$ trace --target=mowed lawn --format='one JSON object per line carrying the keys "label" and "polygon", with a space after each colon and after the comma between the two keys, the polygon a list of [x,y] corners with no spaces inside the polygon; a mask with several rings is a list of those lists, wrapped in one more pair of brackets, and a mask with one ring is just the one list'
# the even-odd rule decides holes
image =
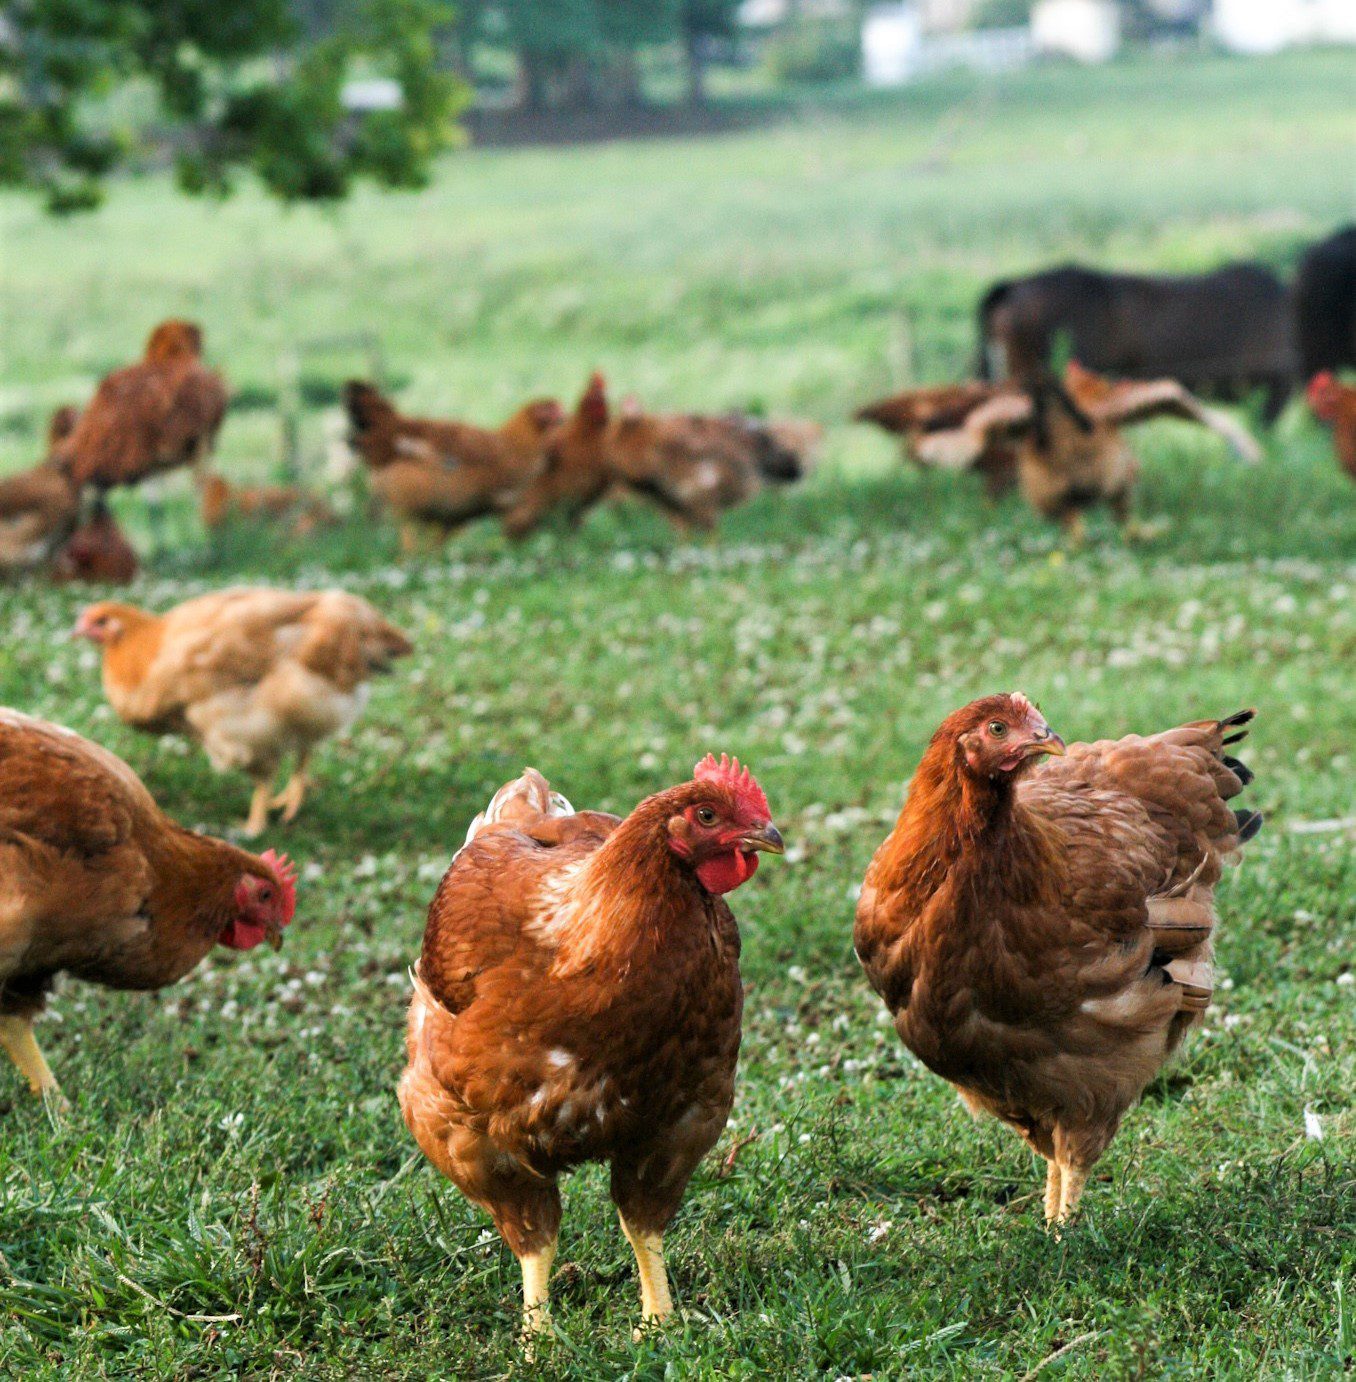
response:
{"label": "mowed lawn", "polygon": [[[298,825],[269,835],[303,865],[300,911],[282,953],[218,954],[176,989],[139,997],[67,984],[38,1033],[74,1107],[55,1123],[0,1069],[0,1375],[19,1377],[931,1377],[1329,1377],[1356,1361],[1356,861],[1356,489],[1335,468],[1327,438],[1297,406],[1270,436],[1262,466],[1243,468],[1212,437],[1165,424],[1135,434],[1146,465],[1139,508],[1161,531],[1130,549],[1101,521],[1076,555],[1015,499],[990,507],[969,481],[906,471],[885,440],[842,419],[895,377],[905,306],[918,376],[953,378],[973,356],[972,302],[987,279],[1067,256],[1180,271],[1252,254],[1288,269],[1301,245],[1356,212],[1356,62],[1337,51],[1255,63],[1196,58],[1022,74],[985,93],[948,81],[903,97],[812,105],[759,131],[705,141],[456,155],[417,197],[361,195],[337,212],[282,211],[248,191],[224,205],[180,201],[161,178],[120,184],[95,218],[54,224],[23,200],[0,199],[0,469],[33,460],[45,408],[130,356],[159,317],[194,316],[242,399],[221,440],[226,472],[263,478],[276,463],[278,359],[299,342],[374,332],[408,406],[493,421],[530,393],[575,394],[592,367],[657,408],[757,406],[816,417],[829,428],[815,478],[728,517],[716,543],[682,544],[652,513],[629,507],[512,548],[478,528],[429,561],[397,564],[393,531],[356,520],[303,546],[250,530],[208,548],[176,481],[169,550],[131,594],[155,608],[232,581],[344,584],[379,603],[418,643],[349,737],[320,755],[318,792]],[[760,776],[791,849],[736,895],[750,998],[733,1126],[697,1175],[668,1242],[682,1319],[636,1345],[637,1282],[599,1171],[572,1179],[554,1283],[557,1338],[530,1364],[516,1346],[519,1272],[493,1232],[414,1149],[395,1104],[408,982],[428,900],[474,812],[528,762],[580,804],[626,812],[642,795],[684,779],[707,750],[738,752]],[[979,693],[1027,690],[1066,739],[1114,735],[1257,705],[1246,753],[1268,825],[1221,888],[1220,983],[1204,1028],[1130,1115],[1089,1190],[1081,1223],[1056,1240],[1041,1227],[1038,1167],[1009,1132],[966,1118],[953,1093],[901,1048],[861,978],[849,943],[856,886],[942,716]],[[66,723],[126,756],[173,816],[224,833],[243,817],[249,784],[212,775],[199,751],[125,731],[102,703],[94,651],[65,638],[86,591],[0,589],[0,701]],[[320,484],[328,397],[363,354],[334,341],[303,357],[306,465]],[[144,532],[140,498],[119,507]]]}

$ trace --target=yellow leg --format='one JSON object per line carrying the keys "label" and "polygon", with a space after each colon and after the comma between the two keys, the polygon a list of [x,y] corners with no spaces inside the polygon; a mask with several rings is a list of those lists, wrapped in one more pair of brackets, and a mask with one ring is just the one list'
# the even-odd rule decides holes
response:
{"label": "yellow leg", "polygon": [[549,1293],[549,1281],[552,1264],[556,1254],[558,1240],[553,1240],[538,1252],[526,1254],[519,1259],[523,1280],[523,1332],[529,1338],[549,1332],[550,1324]]}
{"label": "yellow leg", "polygon": [[622,1229],[632,1248],[636,1258],[641,1289],[642,1321],[646,1323],[661,1321],[673,1312],[673,1303],[671,1298],[662,1248],[663,1236],[661,1232],[645,1232],[633,1229],[623,1216],[619,1215]]}
{"label": "yellow leg", "polygon": [[1062,1182],[1058,1222],[1067,1224],[1073,1216],[1083,1193],[1089,1174],[1088,1168],[1070,1165],[1061,1168]]}
{"label": "yellow leg", "polygon": [[283,822],[290,822],[295,819],[300,810],[310,783],[307,771],[309,760],[309,751],[303,751],[299,755],[292,775],[282,792],[272,799],[270,807],[283,809]]}
{"label": "yellow leg", "polygon": [[1076,551],[1080,550],[1086,545],[1087,539],[1086,522],[1081,512],[1075,511],[1066,520],[1064,524],[1064,534],[1067,547],[1071,550]]}
{"label": "yellow leg", "polygon": [[36,1042],[30,1020],[15,1016],[0,1016],[0,1042],[20,1072],[28,1081],[33,1092],[38,1095],[61,1099],[59,1087]]}
{"label": "yellow leg", "polygon": [[246,837],[253,839],[261,835],[267,826],[270,796],[270,785],[268,781],[257,781],[254,788],[249,813],[243,829]]}
{"label": "yellow leg", "polygon": [[1047,1163],[1047,1175],[1044,1200],[1044,1211],[1046,1222],[1050,1223],[1058,1218],[1060,1210],[1062,1182],[1062,1172],[1057,1162],[1052,1160]]}

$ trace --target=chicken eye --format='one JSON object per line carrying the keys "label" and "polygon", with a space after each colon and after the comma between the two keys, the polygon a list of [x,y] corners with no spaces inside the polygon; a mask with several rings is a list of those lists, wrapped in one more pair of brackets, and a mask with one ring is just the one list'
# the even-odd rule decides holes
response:
{"label": "chicken eye", "polygon": [[697,808],[696,817],[699,824],[705,827],[713,826],[717,820],[717,813],[711,808],[707,806]]}
{"label": "chicken eye", "polygon": [[989,733],[996,738],[1001,738],[1005,736],[1007,732],[1007,725],[1000,721],[995,720],[990,722],[988,726]]}

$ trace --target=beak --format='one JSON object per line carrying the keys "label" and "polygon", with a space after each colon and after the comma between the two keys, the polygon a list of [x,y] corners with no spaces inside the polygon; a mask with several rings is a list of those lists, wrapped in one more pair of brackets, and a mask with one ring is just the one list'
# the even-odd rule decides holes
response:
{"label": "beak", "polygon": [[1030,757],[1045,754],[1056,756],[1064,756],[1066,752],[1066,746],[1061,737],[1050,730],[1048,726],[1044,726],[1042,730],[1033,737],[1026,749],[1026,756]]}
{"label": "beak", "polygon": [[769,822],[766,826],[748,833],[741,838],[740,845],[745,849],[751,851],[761,851],[779,854],[784,853],[785,847],[783,838],[777,828]]}
{"label": "beak", "polygon": [[271,924],[266,929],[265,941],[276,952],[281,950],[283,943],[283,932],[280,926]]}

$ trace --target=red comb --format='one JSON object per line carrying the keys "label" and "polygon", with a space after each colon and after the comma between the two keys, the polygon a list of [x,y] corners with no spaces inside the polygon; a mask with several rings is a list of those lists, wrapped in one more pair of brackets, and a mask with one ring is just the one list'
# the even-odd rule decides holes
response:
{"label": "red comb", "polygon": [[287,855],[278,855],[275,850],[269,849],[260,856],[261,860],[269,866],[274,873],[283,894],[285,915],[282,925],[287,925],[292,920],[296,905],[296,890],[297,869]]}
{"label": "red comb", "polygon": [[735,796],[743,810],[748,814],[765,820],[770,817],[770,809],[764,792],[746,767],[742,767],[737,758],[731,759],[723,754],[718,762],[713,755],[709,753],[694,769],[694,780],[718,784],[730,790]]}

